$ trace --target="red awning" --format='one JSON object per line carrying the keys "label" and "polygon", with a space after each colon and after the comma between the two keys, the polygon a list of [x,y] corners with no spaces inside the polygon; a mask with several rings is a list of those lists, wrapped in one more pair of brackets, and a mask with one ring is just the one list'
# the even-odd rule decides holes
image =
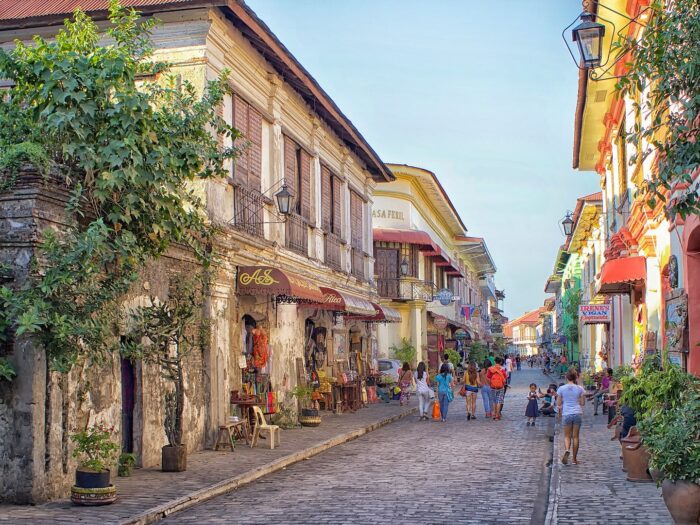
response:
{"label": "red awning", "polygon": [[311,281],[288,271],[270,267],[259,266],[239,267],[237,282],[239,294],[256,296],[263,295],[282,297],[290,299],[318,303],[323,303],[324,297],[319,287]]}
{"label": "red awning", "polygon": [[646,280],[646,261],[645,257],[639,256],[634,256],[608,260],[604,263],[601,269],[600,286],[598,293],[611,295],[616,294],[624,294],[629,293],[635,284],[642,283]]}
{"label": "red awning", "polygon": [[323,303],[310,303],[303,305],[306,308],[314,308],[339,312],[345,312],[357,315],[375,315],[375,311],[373,303],[363,298],[327,287],[319,287],[323,295]]}
{"label": "red awning", "polygon": [[402,321],[400,313],[396,310],[390,307],[377,304],[378,303],[371,303],[375,311],[373,315],[368,316],[360,315],[356,315],[346,316],[346,319],[353,320],[360,320],[370,322],[399,323]]}
{"label": "red awning", "polygon": [[405,230],[383,229],[373,229],[373,240],[379,242],[393,242],[417,245],[420,251],[438,252],[441,249],[433,242],[428,233],[418,230]]}

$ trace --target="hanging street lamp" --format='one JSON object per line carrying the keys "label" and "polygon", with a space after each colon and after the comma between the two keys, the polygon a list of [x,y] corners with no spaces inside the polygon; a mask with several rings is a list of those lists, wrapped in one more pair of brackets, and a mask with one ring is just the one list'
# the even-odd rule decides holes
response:
{"label": "hanging street lamp", "polygon": [[587,69],[601,66],[602,59],[603,39],[605,33],[605,26],[596,22],[594,13],[585,12],[580,15],[581,23],[572,30],[572,40],[577,43],[583,67]]}
{"label": "hanging street lamp", "polygon": [[293,197],[286,184],[283,184],[282,188],[275,195],[279,212],[282,216],[287,216],[290,212],[292,200]]}
{"label": "hanging street lamp", "polygon": [[566,216],[561,222],[564,232],[564,233],[567,237],[571,235],[573,230],[574,221],[571,217],[571,213],[567,212]]}

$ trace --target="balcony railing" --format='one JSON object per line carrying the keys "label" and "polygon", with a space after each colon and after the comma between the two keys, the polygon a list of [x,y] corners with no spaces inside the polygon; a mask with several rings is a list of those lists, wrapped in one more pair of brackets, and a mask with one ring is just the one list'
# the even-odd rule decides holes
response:
{"label": "balcony railing", "polygon": [[435,293],[435,285],[431,282],[426,282],[395,278],[381,278],[377,280],[378,292],[381,297],[396,300],[415,300],[432,301]]}
{"label": "balcony railing", "polygon": [[308,227],[306,222],[301,216],[294,214],[289,214],[286,220],[286,247],[303,255],[308,256]]}
{"label": "balcony railing", "polygon": [[337,270],[342,270],[341,261],[341,241],[339,236],[328,232],[325,236],[325,262],[327,266]]}
{"label": "balcony railing", "polygon": [[234,198],[234,215],[232,223],[233,227],[250,235],[260,237],[264,237],[264,212],[265,200],[262,194],[257,190],[240,185],[235,185],[233,190]]}
{"label": "balcony railing", "polygon": [[351,265],[351,271],[352,275],[361,280],[365,280],[364,258],[364,254],[362,250],[357,248],[352,248]]}

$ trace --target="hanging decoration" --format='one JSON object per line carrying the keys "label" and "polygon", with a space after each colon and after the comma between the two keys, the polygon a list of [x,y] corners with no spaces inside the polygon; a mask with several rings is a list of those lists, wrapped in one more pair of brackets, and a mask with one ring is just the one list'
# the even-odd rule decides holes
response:
{"label": "hanging decoration", "polygon": [[253,338],[253,363],[256,369],[262,369],[266,364],[269,356],[268,345],[268,339],[266,333],[260,328],[256,328],[252,330]]}

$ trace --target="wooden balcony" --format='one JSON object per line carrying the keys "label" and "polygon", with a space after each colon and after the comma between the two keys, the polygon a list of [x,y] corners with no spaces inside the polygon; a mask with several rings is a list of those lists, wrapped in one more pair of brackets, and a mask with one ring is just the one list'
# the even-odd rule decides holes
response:
{"label": "wooden balcony", "polygon": [[257,190],[237,184],[233,186],[234,204],[234,215],[231,223],[234,228],[255,237],[264,237],[264,214],[265,200],[262,194]]}
{"label": "wooden balcony", "polygon": [[324,237],[325,249],[324,248],[325,258],[325,264],[329,267],[339,271],[342,271],[341,258],[341,248],[342,244],[339,236],[331,233],[326,233]]}
{"label": "wooden balcony", "polygon": [[308,226],[305,220],[300,216],[296,214],[289,214],[286,220],[286,235],[285,244],[288,249],[299,253],[305,256],[308,256]]}

